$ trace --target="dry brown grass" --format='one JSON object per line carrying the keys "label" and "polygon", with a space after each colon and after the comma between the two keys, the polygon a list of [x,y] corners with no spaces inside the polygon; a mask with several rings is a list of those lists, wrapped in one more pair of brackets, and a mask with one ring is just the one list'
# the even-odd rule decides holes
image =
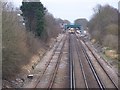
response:
{"label": "dry brown grass", "polygon": [[[2,46],[3,44],[2,51],[3,55],[2,60],[2,68],[3,70],[2,75],[3,77],[1,78],[9,80],[9,79],[16,78],[14,77],[22,72],[27,73],[29,73],[29,70],[31,70],[33,65],[34,65],[38,62],[38,58],[39,60],[41,55],[42,56],[45,52],[48,47],[50,42],[49,42],[51,38],[55,38],[59,33],[61,29],[60,28],[59,24],[56,22],[55,18],[51,15],[50,14],[46,15],[45,20],[46,26],[44,31],[42,35],[42,40],[41,40],[32,33],[25,29],[25,26],[22,25],[22,22],[20,22],[21,17],[17,15],[18,11],[19,10],[14,10],[14,6],[12,6],[12,4],[5,3],[3,4],[2,21],[2,33],[3,37],[2,42],[3,40]],[[47,42],[42,42],[44,41],[49,41]]]}
{"label": "dry brown grass", "polygon": [[111,48],[112,49],[116,50],[117,52],[118,50],[118,36],[114,35],[111,35],[109,34],[104,37],[103,45]]}
{"label": "dry brown grass", "polygon": [[105,53],[106,56],[111,58],[114,59],[118,59],[118,55],[116,51],[114,50],[106,50]]}
{"label": "dry brown grass", "polygon": [[2,41],[3,41],[2,45],[3,45],[2,51],[3,53],[2,62],[2,66],[3,72],[2,73],[3,79],[7,79],[8,80],[15,77],[16,75],[22,71],[22,67],[24,67],[30,63],[31,61],[31,57],[35,54],[40,54],[39,51],[39,50],[43,49],[43,53],[45,51],[46,45],[36,37],[35,36],[34,34],[25,30],[25,28],[20,21],[20,17],[17,16],[17,11],[15,11],[11,8],[15,8],[12,5],[8,4],[3,4],[4,6],[3,5],[2,20],[2,24],[3,28],[2,33],[3,37]]}

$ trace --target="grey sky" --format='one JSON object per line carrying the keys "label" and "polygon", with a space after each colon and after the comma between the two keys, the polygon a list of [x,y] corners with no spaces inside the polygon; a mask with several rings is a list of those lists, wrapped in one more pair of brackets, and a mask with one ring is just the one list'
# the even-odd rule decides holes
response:
{"label": "grey sky", "polygon": [[[93,8],[98,4],[99,4],[103,5],[108,4],[118,9],[118,4],[119,0],[89,0],[91,1],[85,0],[40,0],[48,10],[51,13],[57,18],[67,19],[68,20],[72,22],[76,19],[81,18],[85,18],[89,20],[92,17],[93,13]],[[22,5],[21,4],[22,0],[8,0],[14,2],[16,6]]]}

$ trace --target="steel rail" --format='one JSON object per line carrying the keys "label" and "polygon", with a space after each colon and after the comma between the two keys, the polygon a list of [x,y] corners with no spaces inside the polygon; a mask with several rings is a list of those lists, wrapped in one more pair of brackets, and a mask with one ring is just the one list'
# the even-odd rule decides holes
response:
{"label": "steel rail", "polygon": [[[79,39],[78,39],[79,41],[80,45],[81,44],[80,48],[81,46],[82,51],[85,56],[87,60],[91,70],[92,70],[94,76],[101,90],[104,90],[105,88],[104,84],[103,83],[100,79],[99,76],[98,76],[96,71],[87,53],[84,47],[83,48],[82,44]],[[74,35],[77,37],[75,38],[78,38],[77,36],[78,35]]]}
{"label": "steel rail", "polygon": [[83,65],[80,57],[79,50],[80,52],[79,47],[77,42],[76,40],[76,45],[77,43],[76,47],[77,45],[76,49],[78,56],[81,69],[82,73],[84,79],[85,85],[87,89],[88,90],[89,88],[86,77],[85,72],[83,68]]}
{"label": "steel rail", "polygon": [[57,62],[55,66],[55,69],[51,78],[50,83],[47,87],[48,90],[52,90],[51,89],[54,83],[56,76],[60,63],[62,56],[63,52],[63,48],[65,44],[67,36],[66,38],[65,36],[65,40],[63,42],[61,50],[60,49],[60,54],[59,54]]}
{"label": "steel rail", "polygon": [[83,47],[82,49],[84,54],[89,64],[94,76],[95,76],[96,80],[98,84],[101,89],[102,90],[106,89],[105,88],[104,84],[102,82],[96,72],[93,65],[92,64],[89,57],[88,56],[85,50],[84,49]]}
{"label": "steel rail", "polygon": [[84,43],[92,54],[96,60],[102,68],[105,73],[111,81],[116,88],[118,89],[118,87],[115,83],[111,78],[102,65],[99,61],[97,57],[92,51],[88,45],[84,42]]}
{"label": "steel rail", "polygon": [[43,71],[42,76],[40,76],[39,75],[38,80],[35,85],[34,88],[36,88],[40,81],[47,69],[51,61],[53,56],[54,56],[55,52],[59,46],[63,39],[64,41],[64,38],[63,38],[58,42],[58,46],[57,44],[51,56],[49,61],[46,66],[44,72]]}
{"label": "steel rail", "polygon": [[75,85],[76,87],[75,82],[75,78],[74,65],[73,66],[74,61],[73,63],[72,50],[71,51],[72,47],[71,43],[72,45],[71,40],[71,35],[69,33],[69,57],[70,65],[69,63],[70,68],[69,66],[70,70],[70,88],[71,90],[75,90]]}

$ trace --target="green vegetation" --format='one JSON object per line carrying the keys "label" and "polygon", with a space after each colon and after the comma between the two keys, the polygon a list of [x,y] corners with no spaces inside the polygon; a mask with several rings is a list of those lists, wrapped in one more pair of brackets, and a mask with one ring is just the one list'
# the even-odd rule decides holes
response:
{"label": "green vegetation", "polygon": [[41,36],[44,29],[44,17],[46,8],[45,8],[41,2],[22,2],[22,5],[20,9],[21,9],[22,13],[21,15],[23,16],[26,23],[26,26],[27,30],[35,32],[36,35],[40,37]]}
{"label": "green vegetation", "polygon": [[[40,2],[24,2],[21,8],[23,12],[22,16],[18,16],[17,14],[19,13],[19,9],[15,9],[13,5],[10,3],[4,2],[2,5],[3,10],[2,13],[2,42],[3,40],[2,47],[2,55],[3,53],[2,60],[2,79],[5,80],[9,80],[16,77],[19,73],[28,73],[28,70],[26,70],[26,67],[29,66],[27,69],[32,68],[31,63],[32,62],[31,57],[35,55],[39,55],[39,56],[43,55],[43,54],[48,47],[48,44],[51,38],[55,38],[61,30],[59,24],[55,18],[49,13],[48,13]],[[22,18],[23,15],[25,25],[24,27],[23,22],[21,22]]]}

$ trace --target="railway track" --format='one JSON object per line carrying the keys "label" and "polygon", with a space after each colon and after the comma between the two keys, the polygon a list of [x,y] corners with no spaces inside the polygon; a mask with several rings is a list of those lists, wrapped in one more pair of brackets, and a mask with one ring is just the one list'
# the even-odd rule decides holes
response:
{"label": "railway track", "polygon": [[[53,57],[52,57],[49,64],[47,65],[52,65],[50,64],[51,62],[55,63],[54,66],[53,71],[52,69],[52,74],[50,76],[48,82],[47,80],[47,85],[44,86],[46,87],[42,87],[41,85],[41,81],[42,77],[45,77],[46,79],[46,75],[45,75],[47,72],[47,68],[48,70],[49,66],[46,67],[46,69],[41,78],[39,78],[39,82],[36,84],[35,88],[44,88],[51,89],[53,85],[57,72],[60,62],[62,54],[63,47],[66,40],[66,36],[63,40],[64,41],[60,43],[54,52],[53,56],[52,54]],[[57,59],[57,61],[58,62],[54,62],[55,58],[54,60],[53,58],[55,54],[58,54]],[[53,61],[52,62],[52,60],[53,60]],[[44,82],[44,79],[43,80]]]}
{"label": "railway track", "polygon": [[24,88],[44,88],[51,89],[53,85],[54,81],[55,80],[58,69],[60,62],[62,54],[62,52],[64,45],[66,41],[66,34],[57,44],[57,45],[53,47],[53,51],[51,52],[53,52],[50,56],[49,60],[45,65],[44,70],[43,68],[42,73],[40,73],[36,79],[31,81],[31,83],[28,83],[30,84],[24,86]]}
{"label": "railway track", "polygon": [[[85,49],[85,45],[87,48],[93,56],[96,61],[99,65],[99,67],[103,70],[104,74],[104,76],[105,74],[113,86],[111,87],[110,88],[115,88],[118,89],[117,83],[115,83],[115,82],[112,78],[108,73],[105,68],[105,66],[104,68],[102,64],[99,60],[100,57],[97,56],[95,52],[93,52],[93,50],[89,47],[91,46],[89,46],[84,42],[86,41],[81,41],[84,45],[84,49]],[[107,84],[103,82],[104,84],[105,85],[104,89],[105,88],[109,88],[107,85],[106,86],[105,84]],[[94,64],[92,62],[91,60],[91,64]],[[105,80],[103,79],[101,78],[101,80]],[[99,77],[101,77],[100,74]],[[98,73],[98,72],[97,71],[97,73]],[[85,51],[85,50],[84,50],[84,51]]]}
{"label": "railway track", "polygon": [[[104,90],[107,88],[114,88],[115,90],[118,89],[116,83],[106,71],[105,66],[104,68],[102,64],[99,60],[99,59],[90,47],[82,40],[77,36],[75,34],[71,34],[67,35],[68,34],[64,35],[62,39],[54,45],[53,49],[48,53],[50,57],[45,57],[43,60],[44,63],[40,64],[36,70],[38,76],[29,83],[31,84],[25,85],[25,88],[42,88],[51,89],[55,87],[62,87],[62,86],[63,84],[63,89],[65,86],[64,84],[66,84],[73,90],[77,88],[85,88],[88,90],[92,88],[99,88],[100,90]],[[69,64],[70,65],[66,65],[64,68],[60,69],[60,65],[62,61],[66,61],[68,60],[70,62],[65,62]],[[62,78],[62,76],[67,76],[68,75],[68,76],[64,81],[60,82],[59,81],[58,79]],[[64,75],[58,75],[57,76],[58,72],[62,74],[61,72],[64,71],[64,73]],[[68,46],[67,48],[69,49],[65,50],[64,51],[66,45]],[[69,74],[65,74],[68,70]],[[67,70],[62,70],[65,69]],[[68,43],[67,41],[68,39]],[[69,81],[69,85],[68,83]],[[65,44],[66,43],[68,44]],[[68,54],[65,54],[66,53]]]}
{"label": "railway track", "polygon": [[[97,66],[98,64],[97,68],[94,64],[96,63],[95,59],[97,59],[92,51],[86,44],[83,45],[84,42],[81,42],[80,38],[79,40],[78,37],[75,35],[69,35],[69,52],[70,68],[70,88],[72,89],[79,88],[76,82],[78,82],[77,80],[78,76],[77,78],[76,75],[77,77],[76,72],[80,71],[82,74],[82,76],[84,83],[85,88],[89,89],[92,88],[98,88],[102,90],[105,90],[107,88],[111,88],[118,89],[117,85],[112,80],[108,74],[106,73],[104,69],[100,63],[96,64]],[[76,69],[78,70],[76,70],[75,65],[76,65],[75,62],[77,62],[77,64],[79,60],[79,66],[81,67]],[[88,52],[91,52],[92,53],[92,57],[94,57],[94,62],[92,59],[91,61],[91,56],[88,55]],[[73,58],[76,56],[72,54],[75,50],[78,58]],[[98,66],[101,69],[99,70],[103,72],[99,72]],[[84,48],[88,48],[87,50]],[[71,44],[74,43],[74,45]],[[74,50],[72,49],[73,47],[74,49]],[[103,75],[105,76],[102,76]]]}
{"label": "railway track", "polygon": [[[94,73],[93,75],[91,68],[90,70],[90,66],[89,66],[85,56],[84,55],[84,54],[81,49],[81,48],[78,43],[78,41],[77,41],[75,36],[73,34],[71,37],[72,43],[74,43],[74,46],[71,48],[74,48],[71,53],[74,51],[75,51],[74,54],[76,51],[77,56],[73,55],[74,59],[72,58],[72,62],[74,62],[79,65],[77,66],[80,68],[75,67],[74,63],[70,63],[73,64],[69,66],[73,66],[73,70],[71,70],[74,75],[71,75],[71,83],[72,81],[73,80],[74,80],[72,86],[73,84],[75,85],[70,87],[73,88],[80,88],[82,87],[79,87],[82,82],[84,84],[82,88],[87,88],[87,89],[90,88],[99,88],[99,86],[94,76]],[[82,73],[82,75],[80,78],[78,74],[79,74]],[[79,83],[75,83],[78,82],[80,79],[81,83],[77,84]],[[76,73],[79,72],[81,73]],[[92,80],[92,84],[91,82]],[[79,58],[76,58],[77,57]]]}
{"label": "railway track", "polygon": [[64,39],[63,44],[60,51],[60,54],[59,54],[57,62],[55,66],[55,70],[54,70],[53,74],[50,79],[50,82],[47,86],[48,89],[50,90],[53,86],[56,76],[60,63],[62,56],[63,52],[63,48],[66,41],[67,41],[65,36],[65,41]]}
{"label": "railway track", "polygon": [[[98,84],[100,89],[103,90],[105,89],[105,86],[104,85],[97,74],[95,70],[93,65],[92,64],[88,55],[87,54],[85,49],[83,49],[85,48],[81,46],[82,51],[85,56],[86,59],[90,67],[91,71],[92,71],[95,78]],[[89,84],[88,87],[86,88],[89,88]]]}
{"label": "railway track", "polygon": [[93,50],[89,47],[91,46],[89,46],[84,42],[86,41],[83,41],[85,46],[86,46],[94,57],[95,59],[103,70],[110,80],[114,86],[114,87],[118,89],[117,83],[115,82],[109,74],[107,70],[106,71],[105,66],[104,68],[102,64],[99,60],[100,57],[97,56],[95,52],[93,52]]}
{"label": "railway track", "polygon": [[72,49],[72,44],[71,46],[72,42],[71,39],[72,39],[69,33],[69,59],[70,63],[69,61],[69,66],[70,70],[69,68],[70,76],[70,87],[71,89],[75,89],[76,88],[75,81],[75,77],[74,66],[73,53],[71,49]]}

